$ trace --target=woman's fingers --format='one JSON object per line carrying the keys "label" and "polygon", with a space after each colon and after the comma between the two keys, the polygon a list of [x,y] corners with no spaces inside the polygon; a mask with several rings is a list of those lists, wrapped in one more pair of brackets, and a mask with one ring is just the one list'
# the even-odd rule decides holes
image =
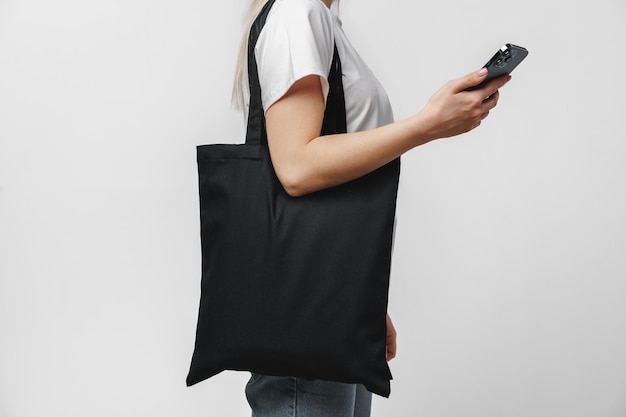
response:
{"label": "woman's fingers", "polygon": [[481,105],[481,109],[488,112],[490,110],[496,107],[499,97],[499,91],[497,91],[491,95],[484,100]]}
{"label": "woman's fingers", "polygon": [[386,319],[387,335],[386,340],[387,338],[386,345],[386,360],[391,361],[396,356],[397,348],[397,343],[396,341],[397,337],[397,333],[389,315],[387,315]]}
{"label": "woman's fingers", "polygon": [[481,68],[480,70],[472,72],[460,78],[450,81],[449,85],[454,93],[462,92],[468,88],[473,87],[481,83],[486,77],[488,72],[486,68]]}
{"label": "woman's fingers", "polygon": [[478,92],[482,92],[484,95],[484,97],[490,97],[495,93],[502,87],[511,80],[512,77],[509,75],[505,75],[507,76],[502,76],[494,79],[490,81],[483,87],[474,91]]}

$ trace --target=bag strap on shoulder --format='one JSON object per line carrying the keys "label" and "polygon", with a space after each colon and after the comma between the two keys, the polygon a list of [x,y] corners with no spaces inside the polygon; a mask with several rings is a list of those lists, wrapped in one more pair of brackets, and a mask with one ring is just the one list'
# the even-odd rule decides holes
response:
{"label": "bag strap on shoulder", "polygon": [[[254,51],[258,38],[265,23],[270,10],[276,0],[269,0],[262,9],[252,26],[250,31],[247,54],[248,58],[248,74],[250,94],[249,110],[246,137],[246,144],[259,144],[267,146],[267,137],[266,126],[256,59]],[[328,78],[329,88],[321,135],[343,133],[347,132],[346,123],[345,100],[342,79],[342,71],[338,51],[335,44],[331,67]]]}

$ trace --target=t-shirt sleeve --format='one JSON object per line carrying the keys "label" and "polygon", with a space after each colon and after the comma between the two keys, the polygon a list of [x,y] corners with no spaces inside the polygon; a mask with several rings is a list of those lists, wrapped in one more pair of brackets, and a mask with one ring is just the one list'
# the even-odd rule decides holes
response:
{"label": "t-shirt sleeve", "polygon": [[325,100],[329,90],[327,78],[331,66],[334,48],[332,16],[327,7],[318,0],[289,0],[276,3],[270,13],[257,42],[255,50],[264,110],[266,110],[286,93],[297,80],[310,75],[319,75]]}

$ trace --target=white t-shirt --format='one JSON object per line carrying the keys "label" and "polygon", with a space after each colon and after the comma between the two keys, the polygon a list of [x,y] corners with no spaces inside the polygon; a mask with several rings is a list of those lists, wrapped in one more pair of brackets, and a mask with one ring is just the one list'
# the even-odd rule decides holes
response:
{"label": "white t-shirt", "polygon": [[[286,93],[297,80],[310,75],[319,75],[325,99],[328,93],[328,84],[327,79],[331,66],[335,42],[341,60],[346,108],[347,130],[353,132],[372,129],[393,122],[393,114],[386,92],[351,44],[343,31],[340,19],[320,0],[276,0],[270,11],[255,48],[263,105],[265,111]],[[246,103],[246,115],[249,102],[249,91],[247,71],[244,75],[244,103]]]}

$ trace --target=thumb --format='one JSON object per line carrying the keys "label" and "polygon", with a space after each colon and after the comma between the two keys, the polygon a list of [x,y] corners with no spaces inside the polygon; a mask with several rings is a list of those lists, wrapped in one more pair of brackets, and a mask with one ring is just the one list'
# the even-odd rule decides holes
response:
{"label": "thumb", "polygon": [[472,72],[456,80],[455,81],[453,87],[456,92],[460,92],[465,90],[468,88],[473,87],[479,84],[487,77],[488,71],[486,68],[481,68],[480,70]]}

